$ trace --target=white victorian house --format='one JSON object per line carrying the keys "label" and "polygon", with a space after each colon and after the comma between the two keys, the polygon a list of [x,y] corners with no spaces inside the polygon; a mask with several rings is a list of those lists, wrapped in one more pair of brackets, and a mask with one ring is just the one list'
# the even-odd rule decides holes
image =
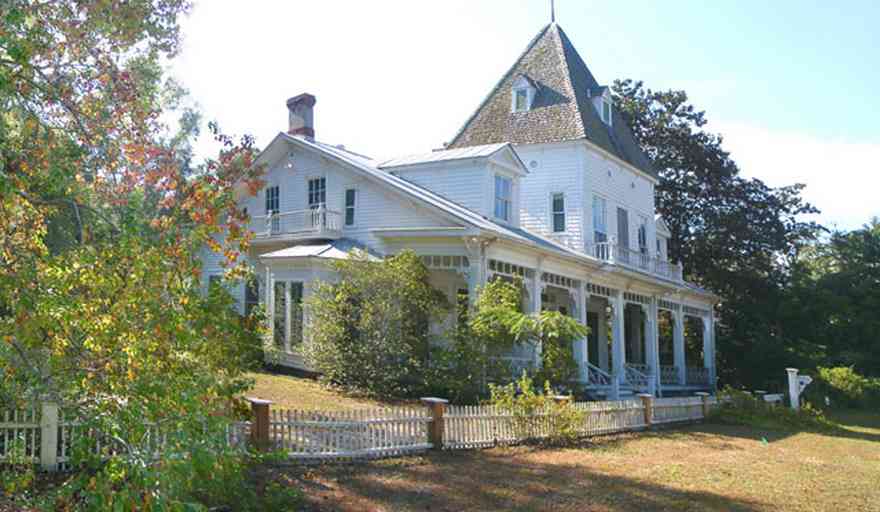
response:
{"label": "white victorian house", "polygon": [[[380,161],[316,140],[313,121],[315,97],[305,93],[288,100],[289,130],[278,134],[259,156],[267,167],[266,186],[255,198],[241,194],[256,236],[248,257],[260,277],[257,286],[235,290],[242,312],[261,302],[267,305],[276,342],[287,356],[285,364],[303,368],[296,349],[313,326],[302,306],[315,281],[334,279],[327,262],[358,246],[377,255],[389,255],[408,248],[420,255],[431,271],[434,286],[446,292],[452,303],[459,294],[474,296],[480,285],[494,278],[519,276],[525,282],[528,310],[557,309],[592,327],[590,336],[574,345],[580,380],[593,395],[613,397],[638,391],[672,394],[715,389],[714,306],[718,297],[683,280],[681,266],[667,259],[668,228],[655,212],[656,175],[614,106],[607,87],[599,85],[562,30],[554,22],[542,29],[444,150]],[[527,367],[540,358],[539,348],[509,354],[510,361]],[[223,271],[215,254],[205,253],[205,282]]]}

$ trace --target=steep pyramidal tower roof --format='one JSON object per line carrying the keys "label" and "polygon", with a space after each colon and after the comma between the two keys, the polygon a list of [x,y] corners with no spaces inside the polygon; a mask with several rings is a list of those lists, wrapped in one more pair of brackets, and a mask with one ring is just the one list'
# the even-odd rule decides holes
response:
{"label": "steep pyramidal tower roof", "polygon": [[[602,89],[561,28],[554,22],[543,28],[456,135],[448,147],[455,148],[503,142],[511,142],[517,144],[543,143],[585,139],[649,174],[656,176],[649,162],[636,143],[631,132],[618,112],[614,109],[611,127],[602,122],[590,98]],[[514,82],[523,76],[528,78],[537,88],[530,110],[522,112],[511,112],[511,96]]]}

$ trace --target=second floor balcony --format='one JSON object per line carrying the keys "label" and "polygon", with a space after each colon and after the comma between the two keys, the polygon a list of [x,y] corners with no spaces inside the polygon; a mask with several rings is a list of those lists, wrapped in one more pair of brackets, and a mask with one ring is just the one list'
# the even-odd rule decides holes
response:
{"label": "second floor balcony", "polygon": [[316,239],[334,239],[342,237],[342,216],[340,212],[327,209],[323,206],[318,208],[301,210],[274,212],[266,215],[251,217],[250,228],[255,234],[255,241],[278,241]]}
{"label": "second floor balcony", "polygon": [[683,269],[681,263],[673,263],[657,257],[651,254],[646,250],[633,249],[619,244],[613,239],[609,242],[603,242],[587,245],[587,253],[601,260],[630,269],[644,272],[677,282],[683,282]]}

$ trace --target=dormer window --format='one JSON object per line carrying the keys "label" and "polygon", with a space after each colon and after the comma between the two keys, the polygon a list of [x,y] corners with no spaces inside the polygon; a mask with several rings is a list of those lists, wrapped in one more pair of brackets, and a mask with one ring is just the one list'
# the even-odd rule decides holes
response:
{"label": "dormer window", "polygon": [[613,120],[613,103],[609,87],[605,86],[597,86],[588,90],[588,95],[592,100],[593,104],[603,123],[609,126],[612,126]]}
{"label": "dormer window", "polygon": [[522,74],[514,83],[512,89],[512,101],[511,108],[512,112],[525,112],[531,109],[535,94],[536,88],[531,80]]}
{"label": "dormer window", "polygon": [[612,104],[610,98],[604,97],[602,100],[602,119],[604,123],[610,126],[612,125]]}
{"label": "dormer window", "polygon": [[520,89],[516,89],[514,92],[515,96],[514,101],[514,112],[520,112],[526,111],[529,109],[528,100],[528,90],[524,88]]}

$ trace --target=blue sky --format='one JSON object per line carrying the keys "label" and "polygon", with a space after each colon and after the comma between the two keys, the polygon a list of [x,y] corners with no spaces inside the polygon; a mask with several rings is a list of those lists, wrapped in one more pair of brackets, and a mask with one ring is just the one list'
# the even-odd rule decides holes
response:
{"label": "blue sky", "polygon": [[[880,128],[876,119],[880,109],[878,52],[880,39],[873,25],[880,17],[880,2],[846,2],[845,9],[832,2],[707,2],[703,1],[625,2],[556,0],[557,19],[599,81],[607,84],[618,78],[642,79],[651,88],[684,88],[698,107],[707,111],[711,129],[725,136],[726,146],[745,173],[776,186],[801,181],[807,184],[806,197],[822,209],[821,223],[854,229],[880,213]],[[549,0],[503,1],[272,1],[246,2],[202,0],[184,23],[184,47],[171,66],[173,74],[190,90],[208,119],[218,120],[225,131],[254,134],[261,146],[286,127],[285,99],[306,90],[316,95],[316,137],[378,157],[435,149],[450,138],[542,26],[549,21]],[[209,141],[201,141],[200,151],[209,152]]]}

